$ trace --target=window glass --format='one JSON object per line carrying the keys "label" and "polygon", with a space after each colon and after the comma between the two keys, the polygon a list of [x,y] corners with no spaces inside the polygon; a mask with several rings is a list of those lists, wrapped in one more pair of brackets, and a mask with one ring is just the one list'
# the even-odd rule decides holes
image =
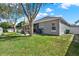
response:
{"label": "window glass", "polygon": [[56,27],[54,23],[52,25],[52,30],[56,30]]}

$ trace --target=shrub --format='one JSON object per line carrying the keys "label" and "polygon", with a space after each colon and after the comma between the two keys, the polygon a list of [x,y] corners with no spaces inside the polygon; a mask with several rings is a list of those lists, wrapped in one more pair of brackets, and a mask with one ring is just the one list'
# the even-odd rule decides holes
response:
{"label": "shrub", "polygon": [[65,34],[69,34],[70,32],[69,28],[68,30],[67,28],[65,31]]}

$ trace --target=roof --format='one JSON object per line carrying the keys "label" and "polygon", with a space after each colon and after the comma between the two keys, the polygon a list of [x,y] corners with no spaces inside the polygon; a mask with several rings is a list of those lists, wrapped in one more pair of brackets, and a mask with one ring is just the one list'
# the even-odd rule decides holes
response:
{"label": "roof", "polygon": [[69,26],[73,27],[79,27],[79,25],[73,24]]}
{"label": "roof", "polygon": [[47,21],[58,20],[62,22],[67,25],[71,25],[69,23],[65,21],[62,17],[56,17],[46,16],[46,17],[39,19],[33,22],[35,23],[46,22]]}

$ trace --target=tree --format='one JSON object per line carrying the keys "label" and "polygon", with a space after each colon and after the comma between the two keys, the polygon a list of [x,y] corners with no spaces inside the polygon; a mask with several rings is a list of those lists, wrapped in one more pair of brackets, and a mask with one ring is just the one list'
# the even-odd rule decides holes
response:
{"label": "tree", "polygon": [[78,20],[74,22],[76,23],[75,24],[79,23],[79,20]]}
{"label": "tree", "polygon": [[37,15],[40,9],[42,4],[40,3],[30,3],[22,4],[21,2],[22,9],[23,7],[23,12],[24,12],[28,20],[29,24],[29,33],[31,37],[33,34],[33,22]]}
{"label": "tree", "polygon": [[25,19],[24,17],[24,21],[22,21],[19,23],[18,23],[16,27],[18,28],[16,29],[21,29],[21,34],[22,32],[25,36],[28,32],[28,30],[29,26],[28,28],[28,23]]}
{"label": "tree", "polygon": [[[33,33],[33,21],[36,17],[39,11],[42,4],[38,3],[40,4],[36,3],[34,3],[28,4],[30,3],[22,4],[23,3],[19,4],[15,4],[9,3],[11,4],[4,3],[6,4],[0,4],[0,14],[1,12],[0,16],[1,18],[6,19],[7,22],[9,22],[13,23],[13,27],[15,28],[15,25],[17,21],[17,19],[20,15],[21,18],[23,15],[23,13],[24,12],[27,17],[27,18],[29,22],[29,32],[31,36]],[[23,10],[23,11],[22,13],[22,8]]]}
{"label": "tree", "polygon": [[2,22],[1,24],[0,22],[0,27],[2,27],[4,32],[7,32],[7,29],[11,27],[11,26],[12,25],[7,22]]}
{"label": "tree", "polygon": [[15,33],[16,27],[17,19],[22,16],[22,10],[21,12],[22,9],[20,5],[21,4],[14,3],[16,4],[12,3],[7,3],[9,4],[5,3],[6,4],[0,4],[0,18],[5,19],[6,19],[7,22],[11,23]]}
{"label": "tree", "polygon": [[25,21],[22,21],[15,26],[20,29],[21,28],[26,24]]}
{"label": "tree", "polygon": [[16,25],[17,29],[21,29],[21,34],[22,32],[25,36],[26,35],[25,28],[25,23],[26,25],[25,21],[22,21]]}
{"label": "tree", "polygon": [[10,21],[12,24],[12,26],[15,33],[16,31],[16,24],[18,16],[18,12],[17,8],[18,10],[18,5],[16,4],[9,4],[9,8],[13,8],[9,16],[10,17]]}

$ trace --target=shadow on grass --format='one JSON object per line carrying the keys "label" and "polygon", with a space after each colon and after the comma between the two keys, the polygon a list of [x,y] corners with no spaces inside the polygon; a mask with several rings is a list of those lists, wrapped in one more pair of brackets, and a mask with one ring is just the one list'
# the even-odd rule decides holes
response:
{"label": "shadow on grass", "polygon": [[46,36],[59,36],[59,35],[47,34],[39,34],[37,35]]}
{"label": "shadow on grass", "polygon": [[66,56],[79,56],[79,35],[75,35],[73,40],[69,47],[69,49],[67,51]]}
{"label": "shadow on grass", "polygon": [[[0,41],[12,40],[16,40],[16,38],[26,37],[24,38],[26,38],[30,36],[2,36],[1,38],[0,36]],[[18,38],[18,40],[19,40],[19,39]]]}

